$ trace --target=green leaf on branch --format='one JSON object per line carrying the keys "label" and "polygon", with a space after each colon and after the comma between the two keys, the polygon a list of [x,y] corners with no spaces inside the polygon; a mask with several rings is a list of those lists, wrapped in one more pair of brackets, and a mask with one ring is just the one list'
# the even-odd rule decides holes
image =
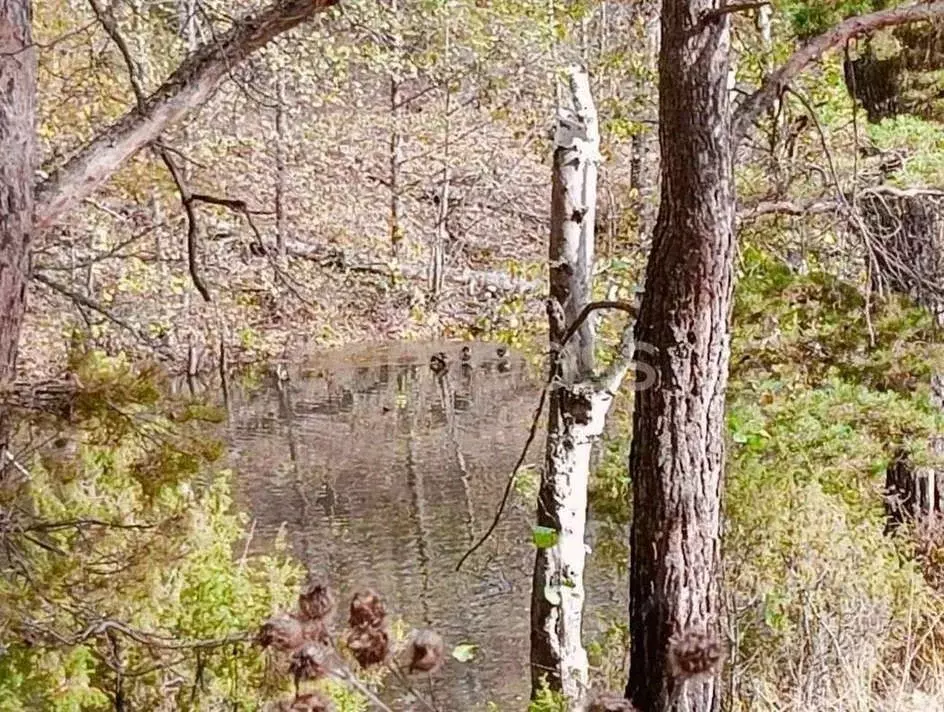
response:
{"label": "green leaf on branch", "polygon": [[532,540],[536,547],[540,549],[546,549],[554,546],[558,542],[559,536],[559,532],[552,528],[540,526],[534,526],[532,530]]}

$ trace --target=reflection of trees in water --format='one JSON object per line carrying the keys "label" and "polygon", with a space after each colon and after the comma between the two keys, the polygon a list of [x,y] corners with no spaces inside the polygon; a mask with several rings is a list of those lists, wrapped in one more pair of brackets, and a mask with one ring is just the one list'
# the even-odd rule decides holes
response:
{"label": "reflection of trees in water", "polygon": [[[463,489],[466,514],[466,530],[469,543],[474,541],[475,520],[471,497],[468,467],[458,439],[456,421],[456,406],[458,394],[453,389],[450,381],[444,373],[436,375],[436,379],[440,396],[441,407],[446,415],[446,432],[449,443],[459,474]],[[467,406],[466,410],[470,409],[473,402],[473,398],[471,385],[472,379],[471,369],[466,373],[469,364],[463,363],[463,377],[465,393],[462,399],[463,404]]]}
{"label": "reflection of trees in water", "polygon": [[[297,498],[295,537],[303,554],[302,560],[310,566],[317,558],[315,549],[317,540],[324,541],[308,526],[311,519],[311,501],[308,483],[304,481],[300,464],[295,422],[296,418],[292,400],[292,384],[287,372],[280,368],[276,374],[275,381],[279,399],[279,418],[284,425],[291,465],[293,490]],[[336,497],[330,478],[326,473],[321,483],[313,482],[318,492],[316,503],[321,505],[329,528],[334,530]],[[325,547],[326,565],[327,571],[334,571],[333,547]]]}
{"label": "reflection of trees in water", "polygon": [[256,543],[261,546],[285,522],[293,549],[308,568],[324,570],[346,597],[354,587],[371,586],[384,593],[393,611],[410,625],[426,625],[442,631],[451,645],[471,641],[490,651],[489,658],[470,665],[449,664],[437,686],[437,698],[453,708],[465,708],[487,696],[510,702],[520,691],[527,673],[521,653],[527,644],[526,581],[521,580],[522,562],[530,556],[526,534],[515,533],[512,544],[507,543],[508,532],[496,538],[498,566],[487,578],[507,581],[503,565],[516,586],[496,586],[453,573],[455,562],[474,537],[478,513],[491,512],[533,409],[534,386],[523,372],[513,369],[500,371],[494,360],[463,364],[455,357],[448,371],[437,378],[422,355],[410,363],[325,366],[319,371],[296,370],[284,383],[271,378],[251,393],[234,391],[232,431],[239,496],[258,520]]}
{"label": "reflection of trees in water", "polygon": [[416,548],[419,561],[419,570],[422,582],[422,592],[420,600],[423,612],[423,625],[428,626],[432,625],[429,603],[430,585],[430,562],[426,547],[426,542],[432,538],[425,526],[425,503],[424,482],[421,468],[416,468],[415,457],[415,431],[412,425],[406,443],[406,461],[407,485],[411,494],[411,520],[413,521],[416,535]]}

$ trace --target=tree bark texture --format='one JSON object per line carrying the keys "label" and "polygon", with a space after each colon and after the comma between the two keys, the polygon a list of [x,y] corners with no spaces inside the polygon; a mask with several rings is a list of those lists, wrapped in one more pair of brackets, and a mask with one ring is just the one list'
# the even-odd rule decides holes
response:
{"label": "tree bark texture", "polygon": [[724,401],[729,361],[735,212],[730,109],[727,82],[730,47],[729,16],[707,16],[718,4],[709,0],[663,0],[659,69],[661,170],[661,200],[636,331],[637,362],[651,366],[657,376],[652,387],[636,393],[629,469],[633,487],[631,542],[630,605],[631,659],[627,695],[642,712],[707,712],[718,709],[721,689],[714,669],[689,681],[678,667],[672,643],[687,635],[716,641],[720,625],[720,524],[724,458]]}
{"label": "tree bark texture", "polygon": [[[26,291],[30,269],[30,245],[33,221],[36,114],[36,55],[32,45],[30,0],[0,0],[0,391],[12,384],[15,371],[18,341],[25,309]],[[4,440],[0,414],[0,447]]]}
{"label": "tree bark texture", "polygon": [[552,378],[545,460],[538,500],[537,525],[557,532],[556,544],[536,550],[531,603],[531,662],[533,695],[539,691],[544,679],[552,690],[563,692],[570,709],[579,709],[588,689],[588,659],[582,644],[586,511],[592,446],[602,432],[613,393],[600,391],[590,378],[593,374],[594,333],[588,318],[561,353],[561,345],[569,328],[589,301],[593,275],[595,190],[599,152],[599,131],[587,74],[582,70],[570,69],[570,92],[573,108],[560,108],[553,163],[551,236],[549,245],[550,279],[549,316]]}

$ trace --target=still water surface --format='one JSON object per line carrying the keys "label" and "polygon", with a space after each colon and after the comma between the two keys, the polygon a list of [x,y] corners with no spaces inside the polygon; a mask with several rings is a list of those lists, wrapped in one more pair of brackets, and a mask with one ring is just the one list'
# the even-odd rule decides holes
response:
{"label": "still water surface", "polygon": [[[525,709],[528,690],[529,595],[533,550],[529,536],[534,504],[514,494],[504,520],[487,544],[456,573],[455,563],[491,522],[509,473],[523,446],[541,387],[520,356],[498,353],[495,345],[471,344],[471,360],[463,362],[460,343],[358,347],[330,352],[266,378],[258,388],[233,393],[230,404],[230,439],[238,502],[255,520],[255,544],[264,547],[283,529],[294,554],[308,569],[325,574],[345,600],[358,588],[372,587],[385,596],[389,610],[411,627],[432,627],[444,636],[449,647],[466,642],[479,646],[475,660],[466,664],[450,659],[435,681],[435,698],[444,710],[464,711],[483,708],[487,701],[497,702],[503,710]],[[599,580],[588,591],[591,627],[600,614],[617,613],[621,605],[611,576],[592,576]],[[431,354],[445,352],[451,364],[445,373],[435,374],[429,366]],[[539,436],[526,462],[538,462],[544,445]]]}

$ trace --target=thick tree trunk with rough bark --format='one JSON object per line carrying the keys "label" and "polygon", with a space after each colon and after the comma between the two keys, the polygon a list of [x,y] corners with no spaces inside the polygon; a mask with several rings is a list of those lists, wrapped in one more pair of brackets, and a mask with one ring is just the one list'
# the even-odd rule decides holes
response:
{"label": "thick tree trunk with rough bark", "polygon": [[[570,73],[570,96],[574,108],[560,108],[553,163],[551,236],[549,245],[550,297],[548,304],[551,350],[551,378],[547,442],[537,510],[537,525],[557,533],[553,546],[537,549],[532,588],[531,664],[533,693],[546,681],[551,689],[563,692],[570,709],[581,709],[588,690],[588,663],[581,636],[584,594],[585,528],[592,447],[603,431],[607,413],[626,370],[631,332],[628,328],[614,367],[600,379],[594,378],[594,328],[584,309],[590,303],[594,258],[594,232],[599,134],[587,73],[575,68]],[[565,345],[569,331],[574,333]]]}
{"label": "thick tree trunk with rough bark", "polygon": [[642,712],[707,712],[718,709],[721,689],[714,669],[686,682],[686,662],[678,658],[699,651],[682,648],[687,642],[707,648],[708,659],[716,655],[720,613],[720,535],[723,470],[724,399],[730,350],[729,323],[732,297],[734,197],[730,109],[727,85],[730,39],[728,15],[707,16],[719,4],[710,0],[663,0],[659,70],[661,169],[661,201],[636,332],[637,360],[652,367],[657,375],[655,385],[636,394],[629,470],[633,486],[630,600],[631,661],[627,695]]}
{"label": "thick tree trunk with rough bark", "polygon": [[[0,0],[0,391],[11,384],[15,373],[17,349],[25,304],[30,264],[30,242],[33,218],[36,112],[36,56],[32,44],[30,0]],[[0,413],[0,451],[4,442],[3,417]]]}
{"label": "thick tree trunk with rough bark", "polygon": [[758,118],[777,101],[784,88],[811,63],[848,40],[877,29],[922,21],[944,14],[943,0],[887,9],[846,20],[801,47],[732,113],[727,85],[730,45],[730,16],[719,0],[662,0],[659,74],[661,169],[661,202],[647,273],[645,292],[636,327],[637,367],[656,373],[653,388],[637,387],[629,468],[633,486],[630,592],[631,661],[626,694],[642,712],[713,712],[720,707],[720,524],[723,477],[724,396],[729,362],[735,210],[732,155]]}

